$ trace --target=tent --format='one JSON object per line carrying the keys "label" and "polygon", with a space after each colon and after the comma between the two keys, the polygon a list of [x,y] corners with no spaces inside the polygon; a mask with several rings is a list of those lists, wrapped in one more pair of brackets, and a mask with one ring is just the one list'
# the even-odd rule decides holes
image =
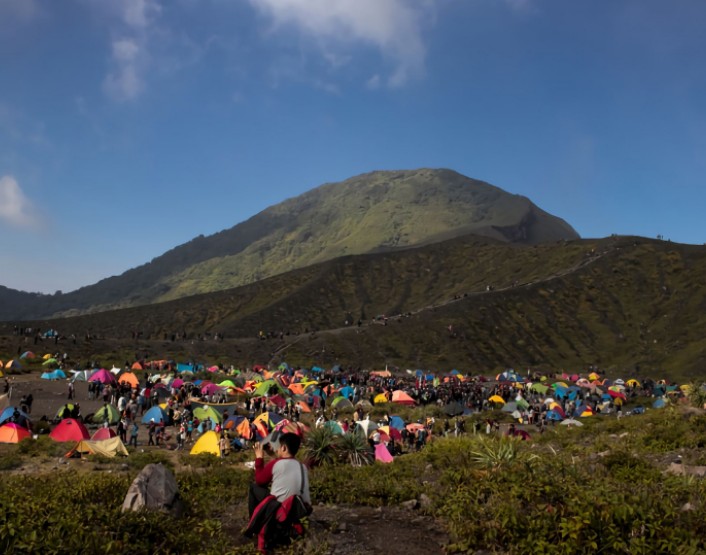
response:
{"label": "tent", "polygon": [[381,394],[376,395],[374,399],[374,404],[379,404],[388,403],[389,401],[387,397],[384,393],[379,393]]}
{"label": "tent", "polygon": [[8,423],[0,427],[0,443],[18,443],[26,438],[31,437],[31,433],[27,428],[23,427],[16,423]]}
{"label": "tent", "polygon": [[455,416],[462,415],[465,409],[463,405],[457,401],[453,401],[445,405],[442,410],[447,415],[452,417]]}
{"label": "tent", "polygon": [[124,372],[118,379],[118,383],[123,384],[129,384],[133,389],[137,389],[139,386],[139,380],[136,375],[132,372]]}
{"label": "tent", "polygon": [[19,370],[22,368],[21,364],[18,360],[14,359],[12,359],[7,361],[5,365],[5,369],[12,370]]}
{"label": "tent", "polygon": [[375,446],[375,460],[384,463],[390,463],[394,460],[392,456],[387,448],[384,444],[380,443]]}
{"label": "tent", "polygon": [[115,377],[111,373],[104,369],[99,369],[94,373],[90,376],[89,381],[95,382],[99,382],[105,384],[111,384],[111,385],[115,384]]}
{"label": "tent", "polygon": [[71,379],[73,382],[78,381],[88,381],[88,380],[92,374],[92,371],[86,370],[76,371],[75,369],[70,371],[73,376]]}
{"label": "tent", "polygon": [[77,420],[70,418],[65,418],[50,432],[49,437],[56,441],[61,442],[74,441],[76,442],[89,439],[90,435],[83,423]]}
{"label": "tent", "polygon": [[214,455],[220,456],[219,440],[219,436],[215,431],[211,430],[203,434],[195,443],[190,452],[191,455],[195,455],[205,453],[210,453]]}
{"label": "tent", "polygon": [[109,439],[117,436],[117,434],[112,428],[106,427],[100,427],[91,437],[91,441],[100,441]]}
{"label": "tent", "polygon": [[378,424],[376,422],[366,419],[367,420],[358,421],[356,422],[357,428],[361,430],[367,438],[370,434],[370,433],[378,428]]}
{"label": "tent", "polygon": [[144,414],[142,418],[142,423],[145,424],[149,423],[153,418],[156,423],[163,422],[167,422],[168,417],[165,411],[161,407],[157,406],[153,406],[146,412]]}
{"label": "tent", "polygon": [[214,423],[221,423],[223,419],[221,414],[211,406],[207,405],[194,409],[193,413],[195,417],[201,420],[211,419]]}
{"label": "tent", "polygon": [[401,417],[393,415],[389,417],[389,425],[401,431],[405,428],[405,424]]}
{"label": "tent", "polygon": [[30,419],[29,415],[22,411],[12,406],[7,406],[0,414],[0,424],[10,421],[14,416],[16,420],[15,423],[20,425],[24,425]]}
{"label": "tent", "polygon": [[344,397],[336,397],[330,405],[338,410],[352,410],[354,409],[353,405],[348,398]]}
{"label": "tent", "polygon": [[25,351],[25,352],[21,354],[20,359],[34,359],[36,356],[33,352],[29,351]]}
{"label": "tent", "polygon": [[112,438],[100,440],[84,440],[78,441],[76,445],[64,456],[68,458],[77,453],[81,455],[88,454],[90,455],[95,454],[111,458],[120,455],[128,456],[129,454],[125,446],[122,442],[119,437],[110,437]]}
{"label": "tent", "polygon": [[491,396],[488,400],[489,402],[494,403],[501,404],[505,404],[505,400],[500,396],[496,394],[496,395]]}
{"label": "tent", "polygon": [[401,404],[409,406],[414,406],[415,402],[413,398],[405,392],[401,390],[395,390],[392,395],[392,402],[394,403]]}
{"label": "tent", "polygon": [[54,357],[47,359],[42,363],[42,366],[49,366],[58,365],[58,361]]}
{"label": "tent", "polygon": [[111,424],[116,424],[120,419],[120,414],[117,408],[113,405],[107,403],[93,414],[91,421],[97,424],[102,424],[106,421]]}
{"label": "tent", "polygon": [[45,372],[41,374],[41,379],[54,380],[65,379],[66,377],[65,373],[61,370],[57,369],[51,372]]}

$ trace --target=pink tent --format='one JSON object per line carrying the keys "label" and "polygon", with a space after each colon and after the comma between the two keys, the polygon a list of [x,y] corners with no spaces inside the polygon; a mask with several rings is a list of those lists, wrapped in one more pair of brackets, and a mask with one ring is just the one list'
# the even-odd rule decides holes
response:
{"label": "pink tent", "polygon": [[66,418],[61,421],[48,436],[58,442],[78,441],[90,439],[90,435],[83,423],[71,418]]}
{"label": "pink tent", "polygon": [[93,374],[88,380],[94,382],[99,382],[105,384],[115,384],[115,377],[111,373],[104,369],[100,369]]}
{"label": "pink tent", "polygon": [[387,448],[384,444],[380,443],[375,446],[375,459],[383,463],[390,463],[394,460]]}

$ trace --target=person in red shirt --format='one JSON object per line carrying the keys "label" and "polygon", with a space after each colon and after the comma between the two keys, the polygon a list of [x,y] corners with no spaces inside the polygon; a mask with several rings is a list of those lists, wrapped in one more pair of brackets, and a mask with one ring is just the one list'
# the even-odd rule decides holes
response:
{"label": "person in red shirt", "polygon": [[265,447],[260,443],[255,443],[254,447],[255,457],[255,482],[251,485],[249,493],[249,512],[251,516],[257,505],[269,495],[275,496],[280,503],[294,495],[300,495],[305,504],[310,505],[310,497],[308,471],[306,467],[295,458],[301,443],[300,437],[293,433],[286,433],[279,436],[277,443],[273,445],[275,449],[275,458],[265,464],[264,457]]}

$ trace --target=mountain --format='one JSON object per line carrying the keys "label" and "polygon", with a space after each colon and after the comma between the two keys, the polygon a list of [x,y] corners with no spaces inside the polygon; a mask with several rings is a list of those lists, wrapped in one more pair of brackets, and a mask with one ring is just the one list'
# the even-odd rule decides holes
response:
{"label": "mountain", "polygon": [[[191,359],[240,365],[285,361],[293,365],[340,364],[374,368],[387,364],[407,368],[487,372],[512,367],[519,370],[534,366],[548,370],[582,370],[589,364],[613,371],[615,375],[647,375],[687,379],[706,376],[706,288],[701,277],[706,273],[706,247],[627,237],[521,245],[467,236],[411,249],[344,257],[284,273],[238,288],[156,304],[51,321],[34,322],[30,325],[79,336],[78,344],[61,347],[83,360],[110,355],[121,364],[138,350],[160,358]],[[1,331],[0,358],[13,356],[18,347],[8,325]],[[81,339],[87,331],[101,338],[88,343]],[[257,340],[260,330],[270,338]],[[141,332],[139,341],[132,338],[135,331]],[[226,339],[214,342],[216,332]]]}
{"label": "mountain", "polygon": [[578,238],[578,234],[566,222],[543,211],[525,197],[510,194],[494,186],[445,169],[422,169],[410,171],[379,171],[358,176],[339,183],[327,184],[268,208],[244,222],[208,237],[201,236],[154,259],[149,263],[67,294],[35,295],[0,288],[0,320],[25,319],[75,314],[162,302],[197,294],[222,290],[250,283],[291,270],[349,255],[387,251],[423,245],[471,234],[509,243],[530,244]]}

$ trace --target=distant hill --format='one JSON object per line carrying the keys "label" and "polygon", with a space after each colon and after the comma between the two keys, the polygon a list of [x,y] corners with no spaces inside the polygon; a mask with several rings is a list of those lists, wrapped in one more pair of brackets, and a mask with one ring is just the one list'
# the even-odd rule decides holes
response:
{"label": "distant hill", "polygon": [[47,295],[28,294],[0,287],[0,320],[43,318],[54,315],[68,315],[156,303],[202,293],[224,290],[343,256],[409,248],[471,234],[509,243],[530,244],[578,238],[578,234],[564,221],[543,211],[525,197],[510,194],[492,185],[466,177],[454,171],[441,169],[421,169],[410,171],[379,171],[358,176],[339,183],[327,184],[268,208],[244,222],[208,237],[200,236],[157,257],[149,263],[67,294]]}
{"label": "distant hill", "polygon": [[[345,364],[373,368],[387,364],[405,368],[458,369],[467,372],[486,372],[510,366],[520,371],[529,367],[581,370],[591,363],[622,376],[671,376],[685,379],[706,376],[706,288],[701,277],[706,273],[706,248],[637,238],[615,238],[559,242],[536,245],[511,244],[468,236],[406,250],[345,257],[285,273],[234,289],[152,305],[52,321],[43,320],[32,324],[79,335],[79,345],[63,347],[83,358],[108,355],[132,357],[137,350],[178,359],[196,359],[242,365],[286,361],[291,364]],[[0,357],[13,355],[17,347],[10,339],[0,346]],[[105,339],[91,343],[80,340],[87,329]],[[256,339],[261,330],[271,337],[265,340]],[[224,341],[213,341],[216,332],[225,336]],[[139,340],[132,340],[132,331],[142,332]],[[185,333],[187,339],[171,339]]]}

